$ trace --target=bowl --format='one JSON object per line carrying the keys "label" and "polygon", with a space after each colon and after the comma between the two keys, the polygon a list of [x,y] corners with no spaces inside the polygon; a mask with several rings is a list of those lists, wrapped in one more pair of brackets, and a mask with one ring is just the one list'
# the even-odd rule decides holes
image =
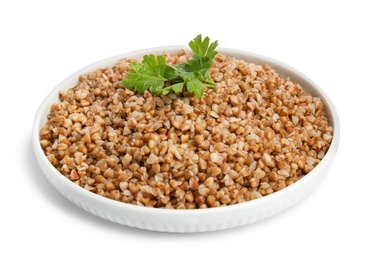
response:
{"label": "bowl", "polygon": [[47,116],[52,104],[59,102],[58,94],[60,90],[66,90],[75,86],[78,81],[79,75],[101,68],[114,66],[117,61],[123,58],[134,58],[141,60],[144,54],[152,54],[159,55],[164,51],[177,52],[181,49],[187,50],[188,46],[168,46],[142,50],[111,57],[92,64],[74,73],[59,84],[49,93],[41,104],[36,114],[33,125],[32,142],[36,159],[45,176],[55,189],[68,199],[83,209],[95,215],[110,221],[136,228],[154,231],[188,233],[221,230],[240,226],[256,222],[274,215],[288,208],[304,198],[318,186],[328,172],[338,150],[340,131],[338,115],[333,103],[320,87],[299,71],[279,61],[256,54],[244,51],[224,48],[217,49],[222,54],[256,64],[268,64],[278,72],[281,76],[290,78],[290,80],[301,85],[306,93],[320,97],[324,103],[325,114],[334,130],[331,146],[325,156],[317,166],[304,177],[293,184],[281,190],[258,199],[229,206],[203,209],[183,210],[154,208],[150,208],[123,203],[97,195],[73,183],[56,170],[46,157],[39,143],[39,132],[47,120]]}

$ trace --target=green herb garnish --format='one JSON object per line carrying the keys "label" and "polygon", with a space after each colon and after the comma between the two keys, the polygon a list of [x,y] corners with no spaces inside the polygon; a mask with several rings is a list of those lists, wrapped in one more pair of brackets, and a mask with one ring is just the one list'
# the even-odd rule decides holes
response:
{"label": "green herb garnish", "polygon": [[209,74],[209,68],[212,66],[214,57],[219,53],[215,50],[218,45],[218,40],[210,44],[210,40],[207,36],[202,41],[202,36],[199,35],[188,44],[193,52],[193,58],[188,60],[187,63],[171,66],[166,63],[166,57],[160,55],[156,57],[152,54],[143,56],[143,63],[133,62],[128,65],[133,69],[128,72],[128,77],[123,81],[123,85],[127,88],[135,91],[139,93],[143,93],[147,90],[154,94],[166,95],[172,92],[179,93],[186,89],[189,93],[194,93],[198,98],[202,98],[205,87],[213,88],[217,85],[215,83]]}

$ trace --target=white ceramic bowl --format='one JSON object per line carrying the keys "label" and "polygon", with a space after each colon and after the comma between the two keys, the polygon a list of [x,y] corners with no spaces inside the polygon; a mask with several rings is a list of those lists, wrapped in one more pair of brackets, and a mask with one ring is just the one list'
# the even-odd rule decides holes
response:
{"label": "white ceramic bowl", "polygon": [[47,120],[47,115],[52,104],[59,102],[58,91],[74,87],[78,81],[79,75],[93,71],[99,68],[114,66],[117,61],[122,58],[135,58],[139,60],[146,54],[160,54],[165,50],[172,52],[176,52],[182,49],[188,50],[188,46],[172,46],[170,47],[161,47],[137,51],[109,58],[90,65],[74,73],[63,81],[49,93],[40,106],[35,117],[32,136],[33,146],[36,158],[45,176],[54,187],[67,198],[83,209],[105,219],[132,227],[149,230],[167,232],[201,232],[227,229],[255,222],[271,216],[284,210],[302,199],[315,189],[326,175],[333,161],[338,149],[340,130],[338,115],[332,101],[317,85],[304,75],[288,65],[272,59],[248,52],[230,49],[219,48],[220,53],[250,62],[260,64],[266,63],[273,67],[281,76],[290,77],[291,81],[300,84],[308,94],[319,97],[324,101],[326,115],[329,119],[334,129],[334,134],[331,146],[322,161],[308,174],[302,179],[282,190],[255,200],[239,204],[223,207],[205,209],[183,210],[150,208],[123,203],[99,196],[80,187],[69,180],[54,168],[47,159],[39,143],[39,132]]}

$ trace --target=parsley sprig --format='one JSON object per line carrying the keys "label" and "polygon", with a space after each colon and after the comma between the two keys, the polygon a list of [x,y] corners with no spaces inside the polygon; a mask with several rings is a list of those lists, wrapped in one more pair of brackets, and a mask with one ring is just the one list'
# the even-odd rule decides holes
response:
{"label": "parsley sprig", "polygon": [[200,34],[188,43],[193,53],[193,58],[189,59],[186,63],[171,66],[166,63],[166,57],[162,55],[157,56],[150,54],[143,57],[142,63],[134,62],[129,64],[132,70],[128,71],[128,76],[123,82],[124,86],[139,93],[143,93],[147,90],[154,94],[166,95],[172,92],[179,93],[185,90],[196,95],[200,99],[203,95],[205,87],[212,88],[217,86],[209,74],[209,68],[212,66],[214,57],[219,53],[215,50],[218,45],[218,40],[211,43],[209,37],[203,38]]}

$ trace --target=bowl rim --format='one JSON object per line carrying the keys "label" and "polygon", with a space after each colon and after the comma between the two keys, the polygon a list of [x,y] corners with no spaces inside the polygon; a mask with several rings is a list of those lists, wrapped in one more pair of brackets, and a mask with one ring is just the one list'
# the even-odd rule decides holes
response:
{"label": "bowl rim", "polygon": [[[333,160],[338,150],[340,135],[340,123],[337,111],[332,101],[326,93],[313,81],[308,77],[298,70],[280,61],[258,54],[242,50],[221,47],[217,48],[218,52],[228,56],[234,56],[238,54],[258,60],[266,60],[276,71],[281,67],[305,79],[324,99],[324,105],[330,109],[331,117],[329,120],[333,126],[333,138],[328,151],[318,165],[310,172],[298,181],[283,189],[257,199],[232,205],[201,209],[176,209],[156,208],[134,205],[114,200],[98,195],[79,186],[64,176],[49,162],[42,149],[39,142],[39,134],[43,111],[51,109],[48,101],[54,98],[60,89],[67,89],[75,86],[63,87],[68,81],[75,77],[78,79],[79,75],[89,72],[97,68],[113,66],[112,63],[126,57],[130,58],[142,54],[160,54],[165,51],[170,52],[174,52],[182,49],[187,50],[188,46],[180,45],[172,45],[170,46],[162,46],[138,50],[117,55],[94,62],[86,66],[71,74],[53,88],[43,100],[39,106],[35,115],[32,128],[32,142],[34,153],[41,168],[46,166],[48,171],[55,176],[62,185],[67,186],[82,196],[93,200],[99,204],[106,204],[110,206],[141,214],[170,214],[176,216],[188,216],[192,217],[201,215],[225,213],[231,211],[258,207],[257,205],[270,202],[281,196],[283,196],[302,186],[317,175],[322,168],[331,160]],[[249,63],[252,61],[245,61]]]}

